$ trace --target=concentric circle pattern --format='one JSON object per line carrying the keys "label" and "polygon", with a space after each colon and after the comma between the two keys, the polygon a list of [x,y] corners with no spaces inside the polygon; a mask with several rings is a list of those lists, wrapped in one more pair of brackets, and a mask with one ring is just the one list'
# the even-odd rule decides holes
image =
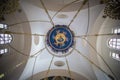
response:
{"label": "concentric circle pattern", "polygon": [[67,53],[72,46],[73,46],[74,42],[74,35],[72,31],[65,25],[56,25],[56,26],[52,28],[52,29],[48,31],[47,36],[47,40],[46,38],[47,42],[47,45],[51,48],[53,52],[58,52],[55,54],[57,54],[60,55],[57,53],[62,52],[62,54],[63,54]]}

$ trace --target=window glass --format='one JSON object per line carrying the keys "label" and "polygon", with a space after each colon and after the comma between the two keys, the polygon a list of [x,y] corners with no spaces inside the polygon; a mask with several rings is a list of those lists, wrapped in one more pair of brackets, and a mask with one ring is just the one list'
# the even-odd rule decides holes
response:
{"label": "window glass", "polygon": [[5,24],[0,24],[0,29],[7,29],[7,25]]}
{"label": "window glass", "polygon": [[4,49],[0,49],[0,54],[3,54],[8,52],[8,49],[6,48]]}
{"label": "window glass", "polygon": [[0,28],[4,28],[2,23],[1,25],[0,23]]}
{"label": "window glass", "polygon": [[120,54],[118,53],[111,53],[111,56],[112,58],[120,61]]}
{"label": "window glass", "polygon": [[120,50],[120,39],[114,38],[109,40],[109,45],[111,48],[118,49]]}
{"label": "window glass", "polygon": [[11,42],[12,38],[13,37],[9,34],[0,34],[0,44],[6,44]]}
{"label": "window glass", "polygon": [[118,29],[114,29],[113,32],[115,34],[120,34],[120,28],[116,28]]}

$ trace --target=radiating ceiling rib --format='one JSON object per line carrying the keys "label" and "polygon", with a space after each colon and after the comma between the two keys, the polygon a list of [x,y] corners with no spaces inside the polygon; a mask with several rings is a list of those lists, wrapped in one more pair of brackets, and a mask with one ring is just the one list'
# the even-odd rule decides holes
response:
{"label": "radiating ceiling rib", "polygon": [[74,3],[80,0],[76,0],[74,1],[73,1],[67,4],[57,11],[52,18],[53,19],[60,11]]}
{"label": "radiating ceiling rib", "polygon": [[43,48],[39,50],[39,51],[29,57],[34,57],[35,55],[38,56],[37,54],[41,55],[40,54],[40,52],[43,53],[41,52],[47,48]]}
{"label": "radiating ceiling rib", "polygon": [[8,46],[19,54],[23,55],[24,56],[28,57],[30,56],[26,54],[21,52],[21,51],[18,50],[13,47],[9,44],[8,45]]}
{"label": "radiating ceiling rib", "polygon": [[12,34],[21,35],[34,36],[45,36],[47,35],[35,34],[37,33],[34,34],[26,33],[14,32],[9,31],[5,31],[6,34]]}
{"label": "radiating ceiling rib", "polygon": [[80,52],[79,50],[75,49],[78,53],[79,54],[83,57],[89,62],[95,66],[97,68],[103,72],[104,74],[109,75],[109,74],[100,67],[87,57]]}
{"label": "radiating ceiling rib", "polygon": [[37,58],[37,57],[36,55],[35,60],[33,64],[33,68],[32,71],[31,80],[33,80],[34,71]]}
{"label": "radiating ceiling rib", "polygon": [[66,64],[68,69],[68,73],[69,73],[71,80],[72,78],[71,72],[68,61],[66,56],[65,55]]}
{"label": "radiating ceiling rib", "polygon": [[9,69],[5,72],[3,73],[5,76],[10,73],[10,74],[15,70],[27,62],[27,60],[23,60],[23,61],[16,65],[10,69]]}
{"label": "radiating ceiling rib", "polygon": [[[54,54],[51,60],[47,71],[45,77],[46,78],[47,78],[50,71],[51,66],[54,58]],[[46,80],[47,79],[45,79],[45,80]]]}
{"label": "radiating ceiling rib", "polygon": [[[8,46],[20,54],[25,56],[28,57],[29,55],[23,53],[13,47],[9,44],[7,44]],[[4,41],[6,40],[4,39],[3,37]]]}
{"label": "radiating ceiling rib", "polygon": [[83,7],[88,1],[89,0],[84,0],[82,4],[75,15],[74,16],[73,18],[68,25],[69,28],[71,24],[75,19]]}
{"label": "radiating ceiling rib", "polygon": [[29,21],[24,21],[12,24],[7,25],[10,26],[7,28],[11,27],[15,27],[13,26],[17,27],[15,25],[26,23],[35,22],[45,22],[49,23],[50,21],[38,20],[33,20]]}
{"label": "radiating ceiling rib", "polygon": [[48,16],[48,18],[49,18],[51,23],[53,26],[54,27],[55,26],[53,21],[52,20],[51,16],[50,16],[48,11],[45,5],[44,6],[44,2],[41,0],[40,1],[45,11]]}
{"label": "radiating ceiling rib", "polygon": [[[19,63],[21,64],[18,64],[13,68],[6,72],[5,73],[9,72],[9,73],[15,69],[19,67],[25,63],[26,63],[29,58],[35,58],[35,61],[33,67],[31,79],[33,80],[33,76],[35,67],[36,60],[38,56],[38,55],[37,54],[41,52],[42,54],[42,52],[45,48],[39,50],[41,51],[39,51],[34,54],[30,56],[23,53],[14,48],[10,45],[8,46],[12,47],[12,49],[13,49],[20,54],[21,54],[28,57],[27,59],[22,61],[22,62]],[[37,56],[35,56],[36,54]]]}
{"label": "radiating ceiling rib", "polygon": [[90,16],[90,6],[89,8],[90,4],[89,6],[89,0],[88,1],[88,21],[87,25],[86,36],[88,33],[89,28]]}
{"label": "radiating ceiling rib", "polygon": [[92,45],[89,41],[84,38],[83,38],[91,47],[96,53],[103,61],[108,68],[111,72],[112,74],[116,79],[117,80],[117,77],[116,76],[108,64],[100,54],[100,53],[97,52],[97,51]]}
{"label": "radiating ceiling rib", "polygon": [[117,36],[119,34],[110,33],[106,33],[108,34],[96,34],[86,35],[74,36],[77,38],[81,38],[88,37],[97,36],[95,37],[102,36]]}
{"label": "radiating ceiling rib", "polygon": [[16,49],[9,44],[8,44],[10,48],[11,48],[17,52],[19,52],[17,53],[25,56],[28,57],[33,57],[43,51],[45,48],[40,49],[40,50],[32,55],[28,55],[24,53],[23,53],[20,51]]}

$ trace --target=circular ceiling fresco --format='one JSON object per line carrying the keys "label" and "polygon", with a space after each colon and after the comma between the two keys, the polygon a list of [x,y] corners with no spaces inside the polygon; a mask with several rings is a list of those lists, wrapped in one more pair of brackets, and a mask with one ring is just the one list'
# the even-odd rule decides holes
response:
{"label": "circular ceiling fresco", "polygon": [[[48,31],[46,40],[47,42],[47,44],[48,48],[47,49],[51,52],[49,53],[54,53],[52,54],[59,56],[63,56],[64,54],[64,56],[68,54],[73,50],[71,49],[74,43],[74,35],[72,31],[65,25],[56,25],[56,26],[52,28],[52,29]],[[51,51],[52,49],[52,52]]]}

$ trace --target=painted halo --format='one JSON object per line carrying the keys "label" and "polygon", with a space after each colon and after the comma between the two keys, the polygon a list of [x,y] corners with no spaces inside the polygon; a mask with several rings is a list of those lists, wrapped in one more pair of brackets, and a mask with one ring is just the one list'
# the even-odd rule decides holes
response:
{"label": "painted halo", "polygon": [[[47,46],[47,48],[50,52],[51,53],[54,55],[59,56],[63,56],[67,55],[72,51],[72,47],[74,44],[74,36],[73,31],[72,31],[65,25],[56,25],[56,26],[52,28],[52,29],[48,31],[46,40],[48,48]],[[52,53],[51,51],[52,49]]]}

